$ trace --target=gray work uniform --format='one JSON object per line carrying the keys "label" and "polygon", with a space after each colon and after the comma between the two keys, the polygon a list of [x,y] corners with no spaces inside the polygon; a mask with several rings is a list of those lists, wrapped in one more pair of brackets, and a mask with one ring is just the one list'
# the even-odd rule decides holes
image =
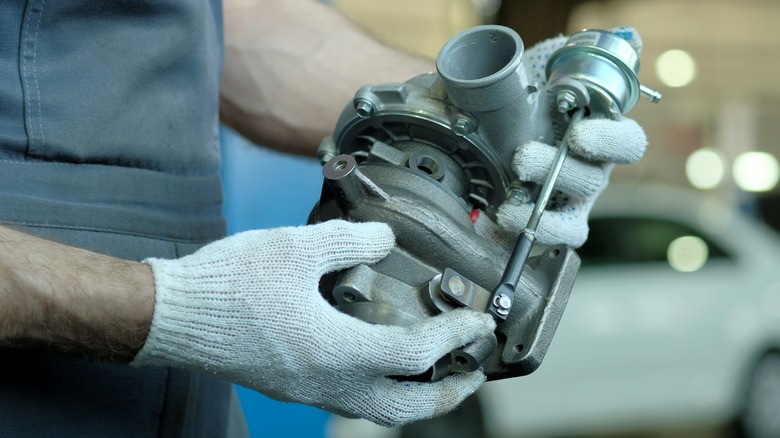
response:
{"label": "gray work uniform", "polygon": [[[218,92],[222,50],[222,21],[220,1],[198,0],[3,0],[0,4],[0,223],[40,236],[122,258],[138,260],[148,257],[176,258],[225,235],[219,168],[218,119]],[[204,375],[178,370],[99,363],[91,360],[56,357],[45,353],[0,348],[0,436],[209,436],[222,436],[231,426],[231,408],[235,395],[231,385]]]}

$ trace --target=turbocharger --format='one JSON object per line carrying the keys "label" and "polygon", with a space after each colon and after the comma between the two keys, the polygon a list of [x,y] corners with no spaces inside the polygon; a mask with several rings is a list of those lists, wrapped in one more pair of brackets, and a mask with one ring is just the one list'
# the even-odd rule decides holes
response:
{"label": "turbocharger", "polygon": [[511,294],[495,294],[511,262],[512,252],[477,234],[472,219],[476,209],[494,218],[497,208],[508,200],[528,202],[540,189],[520,182],[510,167],[516,148],[532,140],[555,144],[561,132],[553,128],[567,125],[575,108],[585,108],[592,114],[614,118],[631,109],[645,89],[637,82],[638,56],[629,43],[606,31],[584,31],[572,36],[567,44],[550,58],[547,68],[548,84],[540,89],[530,83],[523,63],[524,46],[518,34],[507,27],[490,25],[468,29],[448,41],[436,59],[437,73],[424,73],[406,82],[362,86],[341,115],[333,134],[323,140],[318,151],[325,175],[321,198],[310,214],[309,223],[339,218],[360,222],[379,221],[390,225],[396,237],[396,246],[387,257],[374,265],[362,265],[324,277],[319,290],[339,310],[370,323],[405,326],[461,306],[493,313],[498,323],[494,335],[459,348],[439,360],[420,380],[438,380],[453,372],[471,372],[481,367],[490,380],[532,373],[542,362],[565,307],[581,262],[573,249],[563,245],[534,249],[533,255],[523,259]]}

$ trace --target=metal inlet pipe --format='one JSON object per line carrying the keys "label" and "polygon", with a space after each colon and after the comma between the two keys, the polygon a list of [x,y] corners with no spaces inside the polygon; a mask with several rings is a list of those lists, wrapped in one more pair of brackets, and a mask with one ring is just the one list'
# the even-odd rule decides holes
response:
{"label": "metal inlet pipe", "polygon": [[[448,41],[437,56],[436,67],[450,101],[457,107],[476,120],[478,129],[473,134],[483,137],[493,148],[495,153],[509,175],[514,175],[509,168],[515,149],[527,141],[550,139],[552,135],[545,96],[533,87],[529,87],[529,82],[523,62],[524,46],[518,34],[510,28],[496,25],[485,25],[471,28],[458,34]],[[453,122],[453,130],[458,133],[457,116]]]}
{"label": "metal inlet pipe", "polygon": [[436,62],[437,70],[444,83],[450,98],[455,105],[468,111],[482,112],[497,110],[511,103],[524,93],[528,82],[522,60],[524,49],[523,42],[517,33],[507,27],[492,25],[485,25],[472,28],[458,34],[448,41],[439,53]]}

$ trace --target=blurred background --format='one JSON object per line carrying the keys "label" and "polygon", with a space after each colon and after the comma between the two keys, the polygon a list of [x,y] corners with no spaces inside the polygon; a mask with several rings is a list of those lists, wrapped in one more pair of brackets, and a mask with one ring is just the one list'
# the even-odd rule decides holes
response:
{"label": "blurred background", "polygon": [[[644,158],[637,165],[617,167],[612,178],[612,186],[632,186],[630,195],[605,193],[604,218],[631,218],[647,218],[672,222],[677,226],[660,253],[631,265],[585,267],[546,360],[533,376],[491,383],[469,415],[478,415],[486,436],[681,436],[724,437],[738,434],[736,426],[751,397],[773,397],[771,415],[780,415],[780,365],[761,370],[775,358],[780,320],[780,279],[774,280],[771,264],[777,265],[776,236],[762,224],[780,230],[778,192],[780,141],[780,35],[774,28],[780,18],[780,1],[770,0],[552,0],[530,2],[506,0],[397,0],[390,2],[359,0],[328,0],[330,4],[388,43],[432,58],[453,34],[477,24],[496,23],[514,28],[528,47],[545,38],[582,29],[632,25],[645,41],[639,80],[665,95],[659,105],[640,104],[629,114],[643,126],[651,143]],[[322,178],[318,162],[258,148],[224,127],[222,134],[227,218],[231,233],[253,228],[303,224],[320,193]],[[364,423],[337,420],[315,408],[271,401],[258,393],[239,388],[252,436],[308,437],[437,436],[434,429],[399,430],[374,428]],[[691,235],[699,239],[693,246],[681,244],[689,262],[681,269],[669,260],[673,243]],[[621,381],[598,377],[598,372],[616,376],[609,366],[628,354],[638,360],[615,369],[634,374]],[[665,366],[681,369],[684,362],[692,364],[686,374],[650,382],[652,371]],[[607,284],[617,278],[629,289],[638,283],[648,287],[649,296],[670,299],[662,302]],[[578,394],[557,387],[568,380],[592,382]],[[748,389],[758,374],[767,378],[760,385],[775,392],[757,396]],[[606,231],[599,246],[584,251],[595,256],[617,238]],[[652,393],[665,383],[679,390],[676,395]],[[589,330],[602,338],[577,339],[572,333]],[[587,354],[594,354],[606,362],[588,362]],[[582,342],[591,342],[599,348],[575,348]],[[644,389],[632,386],[631,380],[645,380]],[[673,341],[684,343],[673,350],[663,350]],[[658,231],[650,231],[650,241],[658,242]],[[539,420],[521,424],[525,414]],[[621,386],[623,392],[611,392],[609,385]],[[639,319],[626,312],[642,309]],[[719,354],[697,362],[714,349]],[[640,350],[654,353],[637,358]],[[631,258],[622,253],[612,259]],[[728,285],[729,291],[712,292]],[[716,370],[712,363],[727,364]],[[711,308],[713,300],[724,306]]]}

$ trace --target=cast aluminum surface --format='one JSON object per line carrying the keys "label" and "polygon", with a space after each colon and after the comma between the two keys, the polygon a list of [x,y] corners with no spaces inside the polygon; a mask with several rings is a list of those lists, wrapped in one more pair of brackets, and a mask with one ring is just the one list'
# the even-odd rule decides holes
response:
{"label": "cast aluminum surface", "polygon": [[[312,210],[310,223],[339,218],[355,221],[380,221],[389,224],[396,236],[396,246],[386,258],[372,266],[362,265],[326,277],[321,284],[321,292],[338,309],[369,322],[405,326],[464,305],[484,312],[509,260],[509,250],[478,234],[471,219],[474,209],[493,217],[499,205],[525,191],[509,166],[517,146],[534,140],[555,144],[553,120],[567,122],[567,114],[559,112],[561,92],[573,91],[578,107],[598,89],[600,107],[611,109],[635,104],[635,70],[622,81],[593,86],[599,79],[586,75],[587,81],[571,81],[582,47],[566,48],[557,61],[567,73],[553,77],[554,85],[541,89],[529,84],[523,62],[523,42],[513,30],[500,26],[479,26],[460,33],[446,44],[436,60],[437,73],[422,74],[406,82],[363,86],[342,113],[333,135],[323,140],[319,150],[325,181],[320,201]],[[524,375],[536,370],[545,354],[563,312],[579,266],[579,258],[569,246],[542,247],[525,263],[512,303],[496,295],[494,304],[505,314],[493,336],[456,350],[439,361],[422,379],[434,381],[452,372],[472,371],[481,367],[490,379]],[[611,75],[626,69],[603,67]],[[588,62],[610,59],[588,55]],[[625,47],[610,39],[609,43],[621,48]]]}

